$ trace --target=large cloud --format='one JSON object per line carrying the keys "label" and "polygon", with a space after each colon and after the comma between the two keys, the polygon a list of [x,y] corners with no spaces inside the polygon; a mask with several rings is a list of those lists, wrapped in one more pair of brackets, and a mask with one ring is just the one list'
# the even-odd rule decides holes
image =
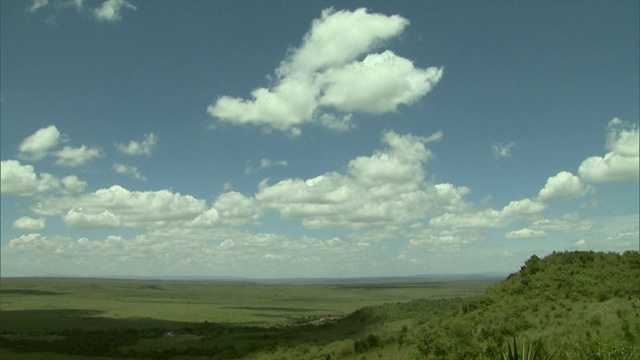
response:
{"label": "large cloud", "polygon": [[[316,120],[321,124],[330,128],[343,131],[350,128],[350,112],[361,112],[377,114],[396,110],[399,105],[410,105],[428,93],[440,79],[443,72],[442,68],[417,69],[411,61],[398,56],[390,51],[368,54],[387,40],[400,34],[408,24],[407,20],[397,15],[370,14],[364,9],[336,12],[331,9],[323,11],[321,18],[314,21],[310,30],[304,37],[300,47],[291,49],[276,71],[276,81],[272,87],[254,89],[249,100],[223,95],[207,108],[208,113],[221,121],[233,124],[254,124],[276,129],[290,131],[295,135],[300,134],[299,125]],[[337,111],[348,114],[339,117],[326,111]],[[362,55],[368,55],[362,60],[358,60]]]}
{"label": "large cloud", "polygon": [[587,182],[597,183],[615,181],[621,181],[638,180],[640,176],[640,142],[638,124],[632,124],[615,118],[608,124],[608,136],[606,146],[607,153],[603,157],[597,156],[590,157],[583,161],[579,168],[579,174],[582,179]]}
{"label": "large cloud", "polygon": [[19,161],[13,160],[1,161],[1,180],[0,191],[7,194],[23,196],[29,196],[45,192],[60,186],[59,182],[54,176],[47,173],[41,173],[39,177],[35,172],[33,166],[29,165],[22,165]]}
{"label": "large cloud", "polygon": [[522,200],[512,201],[500,210],[488,209],[473,212],[471,211],[457,214],[455,213],[447,213],[430,219],[429,223],[431,226],[444,228],[457,229],[484,228],[498,228],[507,226],[521,220],[528,219],[536,216],[546,208],[545,204],[539,201],[528,199],[520,199]]}
{"label": "large cloud", "polygon": [[544,188],[539,191],[539,200],[545,201],[559,199],[573,199],[581,197],[588,193],[593,189],[589,186],[583,184],[580,178],[570,173],[571,172],[562,171],[556,175],[548,178]]}
{"label": "large cloud", "polygon": [[146,227],[161,226],[167,222],[193,219],[206,210],[206,202],[187,195],[183,195],[166,190],[154,191],[130,191],[118,185],[105,189],[100,189],[93,193],[85,194],[75,197],[51,197],[43,200],[32,207],[32,210],[38,214],[48,216],[64,214],[63,219],[69,226],[83,229],[121,226],[138,227]]}
{"label": "large cloud", "polygon": [[426,138],[410,135],[400,135],[393,132],[385,132],[382,137],[382,141],[389,146],[386,150],[377,152],[368,157],[358,157],[350,161],[347,167],[347,173],[329,172],[310,179],[286,179],[270,186],[263,182],[255,198],[264,207],[275,210],[285,218],[300,219],[304,226],[311,228],[340,228],[361,229],[372,226],[398,226],[407,224],[443,207],[456,208],[461,196],[469,190],[465,188],[456,188],[449,184],[433,185],[426,183],[422,166],[431,156],[431,151],[424,145],[427,141],[439,139],[442,135]]}

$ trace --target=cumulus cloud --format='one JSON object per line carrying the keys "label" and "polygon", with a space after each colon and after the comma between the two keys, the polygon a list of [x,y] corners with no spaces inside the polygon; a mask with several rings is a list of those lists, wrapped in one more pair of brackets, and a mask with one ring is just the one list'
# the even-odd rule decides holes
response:
{"label": "cumulus cloud", "polygon": [[360,112],[378,114],[395,111],[399,105],[410,105],[432,90],[442,76],[443,72],[442,68],[429,68],[425,70],[415,68],[412,62],[387,50],[380,54],[371,54],[361,61],[355,61],[340,67],[330,68],[317,78],[323,93],[318,100],[319,105],[330,106],[345,112]]}
{"label": "cumulus cloud", "polygon": [[39,202],[32,207],[32,211],[43,216],[49,216],[65,214],[65,220],[69,225],[84,228],[97,227],[105,227],[106,224],[115,226],[115,224],[130,227],[153,227],[168,221],[191,220],[206,210],[206,203],[189,195],[183,195],[166,190],[154,191],[130,191],[118,185],[105,189],[100,189],[92,193],[84,194],[74,197],[48,197]]}
{"label": "cumulus cloud", "polygon": [[2,193],[13,195],[26,196],[30,196],[48,191],[59,187],[59,181],[53,176],[47,173],[42,173],[38,176],[35,172],[33,166],[29,165],[22,165],[19,161],[13,160],[1,161],[1,184],[0,189]]}
{"label": "cumulus cloud", "polygon": [[137,167],[116,163],[117,164],[113,164],[113,168],[117,173],[130,176],[131,177],[138,180],[147,180],[147,178],[140,173]]}
{"label": "cumulus cloud", "polygon": [[492,153],[495,158],[510,158],[512,149],[516,144],[516,143],[512,141],[511,143],[505,144],[497,143],[493,143],[491,147]]}
{"label": "cumulus cloud", "polygon": [[554,176],[549,177],[543,189],[540,190],[539,195],[540,200],[545,201],[559,199],[573,199],[581,197],[589,193],[593,189],[590,186],[583,184],[580,178],[570,173],[570,172],[563,171]]}
{"label": "cumulus cloud", "polygon": [[638,181],[640,172],[640,139],[639,135],[638,124],[625,122],[615,117],[608,125],[607,130],[608,130],[606,146],[607,153],[603,157],[597,156],[593,156],[586,159],[581,163],[578,172],[580,176],[585,182],[596,183],[616,181]]}
{"label": "cumulus cloud", "polygon": [[263,158],[258,165],[248,164],[245,168],[244,172],[245,174],[249,174],[257,172],[261,170],[276,166],[279,167],[284,167],[288,166],[287,160],[283,160],[275,161],[265,158]]}
{"label": "cumulus cloud", "polygon": [[[321,18],[314,20],[300,47],[290,49],[287,56],[276,70],[275,84],[269,88],[258,88],[252,91],[250,100],[222,95],[206,111],[220,121],[238,125],[251,124],[300,134],[300,124],[315,121],[331,129],[342,131],[352,128],[351,111],[377,114],[394,111],[401,105],[410,105],[429,93],[442,76],[444,69],[432,67],[425,69],[416,68],[412,62],[387,50],[381,53],[369,53],[389,39],[398,36],[408,24],[408,20],[397,15],[369,14],[365,8],[352,11],[336,11],[329,9],[322,12]],[[332,111],[344,113],[336,116]],[[365,59],[357,60],[365,55]]]}
{"label": "cumulus cloud", "polygon": [[95,213],[94,214],[91,210],[87,211],[81,208],[69,210],[63,217],[64,223],[69,227],[75,229],[82,229],[113,228],[119,227],[121,223],[119,217],[107,210]]}
{"label": "cumulus cloud", "polygon": [[33,134],[24,139],[19,146],[20,157],[31,160],[40,160],[47,156],[50,150],[56,146],[60,138],[60,133],[54,124],[47,127],[39,129]]}
{"label": "cumulus cloud", "polygon": [[87,184],[85,181],[79,180],[75,175],[71,175],[65,177],[61,179],[61,183],[64,187],[64,192],[69,194],[74,193],[78,193],[83,192]]}
{"label": "cumulus cloud", "polygon": [[84,145],[78,148],[74,148],[67,146],[56,152],[52,155],[58,159],[54,162],[58,165],[72,167],[83,165],[85,163],[94,159],[102,156],[101,151],[95,148],[90,148]]}
{"label": "cumulus cloud", "polygon": [[132,140],[127,144],[115,144],[116,148],[121,152],[125,154],[133,156],[146,155],[150,155],[155,147],[157,142],[157,137],[154,133],[144,134],[144,139],[140,142]]}
{"label": "cumulus cloud", "polygon": [[36,219],[24,216],[13,222],[12,227],[13,229],[22,230],[40,230],[44,228],[46,219],[42,217]]}
{"label": "cumulus cloud", "polygon": [[448,203],[444,198],[447,191],[454,197],[462,195],[466,190],[430,185],[425,182],[422,164],[433,156],[424,143],[435,138],[425,138],[409,134],[401,135],[391,132],[385,132],[382,136],[382,141],[390,147],[386,150],[377,152],[370,156],[357,157],[349,162],[346,173],[331,172],[308,179],[286,179],[272,185],[263,182],[255,198],[264,208],[276,210],[282,217],[302,220],[303,225],[310,228],[329,228],[333,227],[358,229],[378,225],[404,224],[422,217],[442,203]]}
{"label": "cumulus cloud", "polygon": [[220,194],[212,206],[216,209],[215,213],[208,214],[216,218],[219,216],[224,223],[235,226],[258,221],[262,215],[262,208],[257,204],[253,198],[247,197],[235,191]]}
{"label": "cumulus cloud", "polygon": [[454,228],[498,228],[507,226],[516,222],[536,216],[546,208],[545,204],[539,201],[528,199],[520,199],[522,200],[512,201],[500,210],[490,209],[486,209],[478,211],[470,211],[458,214],[454,213],[447,213],[430,219],[429,224],[435,227]]}
{"label": "cumulus cloud", "polygon": [[121,14],[120,14],[123,9],[126,9],[136,11],[137,9],[135,6],[125,0],[105,0],[100,7],[94,9],[93,12],[94,16],[100,21],[115,22],[122,20]]}

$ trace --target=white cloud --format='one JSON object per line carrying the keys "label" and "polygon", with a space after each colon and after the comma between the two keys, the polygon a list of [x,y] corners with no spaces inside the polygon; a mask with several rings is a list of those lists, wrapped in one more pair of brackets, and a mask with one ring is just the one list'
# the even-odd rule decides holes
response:
{"label": "white cloud", "polygon": [[596,221],[583,219],[579,214],[573,213],[568,213],[557,219],[540,219],[533,221],[530,227],[536,229],[548,231],[554,231],[568,233],[577,233],[581,232],[584,233],[592,231],[597,225]]}
{"label": "white cloud", "polygon": [[259,205],[255,201],[254,199],[247,197],[237,192],[232,191],[219,195],[213,205],[216,210],[216,216],[219,216],[224,223],[235,226],[258,221],[262,215],[262,211]]}
{"label": "white cloud", "polygon": [[581,240],[576,241],[573,245],[577,247],[586,247],[587,245],[587,241],[585,239],[581,239]]}
{"label": "white cloud", "polygon": [[284,167],[288,166],[288,164],[286,160],[284,160],[274,161],[266,158],[262,158],[264,159],[261,159],[259,165],[255,166],[251,164],[248,164],[245,168],[244,172],[245,174],[249,174],[257,172],[261,170],[276,166],[280,167]]}
{"label": "white cloud", "polygon": [[331,172],[309,179],[286,179],[272,185],[261,183],[260,190],[255,196],[256,200],[266,208],[274,209],[284,218],[301,219],[304,226],[311,228],[346,228],[359,229],[371,226],[398,225],[419,219],[438,207],[440,203],[450,205],[445,199],[447,190],[454,197],[460,197],[466,190],[429,185],[425,182],[422,164],[431,158],[431,152],[423,144],[428,140],[434,140],[411,135],[399,135],[393,132],[385,132],[381,140],[390,147],[384,151],[377,152],[369,157],[357,157],[349,162],[346,174]]}
{"label": "white cloud", "polygon": [[507,226],[516,222],[536,216],[543,211],[547,206],[543,203],[535,200],[527,199],[520,199],[522,200],[512,201],[502,209],[500,211],[492,209],[486,209],[478,211],[471,211],[458,214],[454,213],[447,213],[430,219],[429,223],[431,226],[456,229],[475,228],[498,228]]}
{"label": "white cloud", "polygon": [[33,0],[32,4],[27,9],[28,12],[34,12],[38,10],[47,6],[48,4],[48,0]]}
{"label": "white cloud", "polygon": [[505,144],[497,143],[493,143],[491,147],[492,153],[495,158],[507,158],[511,157],[511,153],[512,149],[516,144],[516,143],[512,141],[511,143]]}
{"label": "white cloud", "polygon": [[381,14],[370,14],[363,7],[352,12],[347,10],[336,12],[332,9],[323,10],[321,18],[313,21],[312,26],[308,33],[304,36],[302,45],[298,48],[290,50],[290,55],[279,67],[278,72],[281,76],[293,73],[314,71],[344,64],[379,46],[386,40],[398,36],[409,23],[408,20],[398,15],[388,16]]}
{"label": "white cloud", "polygon": [[631,244],[635,244],[639,243],[640,239],[640,226],[635,226],[635,227],[624,230],[613,236],[608,237],[606,241],[621,242]]}
{"label": "white cloud", "polygon": [[70,175],[72,176],[67,176],[61,179],[61,182],[65,189],[65,192],[69,194],[74,193],[78,193],[83,192],[86,186],[88,184],[84,181],[79,180],[75,175]]}
{"label": "white cloud", "polygon": [[[399,105],[410,105],[428,93],[440,79],[443,72],[442,68],[416,69],[412,62],[388,51],[378,54],[368,54],[361,62],[356,59],[368,53],[388,39],[399,35],[408,24],[408,20],[396,15],[369,14],[365,9],[336,12],[330,9],[323,11],[321,18],[313,21],[312,28],[304,37],[300,47],[291,49],[276,71],[275,85],[269,88],[257,88],[251,92],[252,99],[247,100],[223,95],[207,108],[207,113],[221,121],[238,125],[243,124],[261,125],[273,129],[292,132],[293,136],[301,134],[299,125],[313,121],[337,131],[345,131],[352,127],[350,113],[354,111],[377,114],[396,110]],[[340,116],[323,112],[318,114],[320,107],[330,107],[347,114]]]}
{"label": "white cloud", "polygon": [[597,183],[615,181],[629,181],[638,180],[640,176],[640,139],[639,135],[638,124],[633,124],[614,118],[607,127],[608,133],[606,147],[607,152],[604,157],[594,156],[590,157],[583,161],[579,168],[578,172],[581,178],[586,182]]}
{"label": "white cloud", "polygon": [[119,217],[107,210],[96,213],[88,212],[81,208],[69,210],[63,217],[64,223],[71,228],[76,229],[86,229],[109,228],[115,228],[121,225]]}
{"label": "white cloud", "polygon": [[362,62],[356,61],[341,67],[331,68],[317,77],[323,93],[318,100],[319,105],[330,106],[345,112],[360,112],[376,114],[395,111],[399,105],[410,105],[424,96],[438,83],[443,74],[443,68],[416,69],[412,62],[387,50],[380,54],[370,54]]}
{"label": "white cloud", "polygon": [[34,205],[31,210],[37,214],[47,216],[66,214],[70,225],[81,224],[83,228],[89,228],[91,222],[95,220],[95,227],[104,227],[105,223],[114,224],[116,219],[121,226],[145,228],[159,226],[171,221],[192,220],[207,209],[205,202],[188,195],[183,195],[166,190],[154,191],[130,191],[118,185],[105,189],[100,189],[93,193],[85,194],[75,197],[71,196],[63,197],[48,197]]}
{"label": "white cloud", "polygon": [[570,173],[570,172],[563,171],[554,176],[549,177],[543,189],[540,190],[539,195],[539,200],[546,201],[560,199],[575,199],[584,196],[593,190],[592,187],[583,184],[580,178]]}
{"label": "white cloud", "polygon": [[542,239],[547,237],[547,233],[542,230],[536,230],[528,228],[525,228],[513,231],[506,233],[505,238],[510,240],[519,239]]}
{"label": "white cloud", "polygon": [[116,148],[121,152],[125,154],[134,156],[143,155],[151,155],[151,154],[157,143],[157,137],[154,133],[144,134],[144,139],[140,142],[132,140],[127,145],[123,144],[115,144]]}
{"label": "white cloud", "polygon": [[2,193],[23,196],[30,196],[48,191],[59,187],[59,181],[52,175],[45,173],[41,173],[39,177],[35,172],[33,166],[29,165],[22,165],[19,161],[13,160],[1,161],[1,184],[0,189]]}
{"label": "white cloud", "polygon": [[93,13],[96,18],[101,21],[116,22],[122,19],[120,12],[124,9],[128,9],[134,11],[138,9],[130,3],[124,0],[107,0],[99,7],[94,9]]}
{"label": "white cloud", "polygon": [[328,113],[324,113],[319,116],[319,120],[320,124],[332,130],[342,132],[347,131],[355,127],[352,114],[348,114],[340,117],[333,114]]}
{"label": "white cloud", "polygon": [[113,168],[117,173],[127,175],[135,179],[140,180],[146,180],[147,178],[140,173],[137,167],[116,163],[117,164],[113,164]]}
{"label": "white cloud", "polygon": [[12,225],[12,229],[23,230],[40,230],[44,228],[46,219],[42,217],[36,219],[24,216],[16,220]]}
{"label": "white cloud", "polygon": [[91,148],[84,145],[78,148],[74,148],[67,146],[53,154],[58,159],[54,162],[59,165],[72,167],[79,166],[85,163],[94,159],[102,156],[102,155],[99,149]]}
{"label": "white cloud", "polygon": [[22,158],[33,160],[40,160],[47,156],[50,150],[57,145],[60,137],[60,134],[58,130],[54,125],[47,126],[49,127],[39,129],[33,134],[24,139],[19,146],[20,154]]}

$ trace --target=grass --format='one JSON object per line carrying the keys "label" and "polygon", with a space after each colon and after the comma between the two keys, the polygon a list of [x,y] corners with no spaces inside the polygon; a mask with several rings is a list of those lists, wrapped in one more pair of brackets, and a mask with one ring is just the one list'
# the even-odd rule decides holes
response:
{"label": "grass", "polygon": [[0,313],[3,320],[0,324],[0,332],[15,331],[53,330],[58,327],[92,329],[111,328],[115,326],[127,326],[136,327],[177,325],[206,322],[251,325],[277,325],[330,315],[343,316],[363,307],[391,302],[406,301],[417,299],[471,296],[483,293],[496,280],[438,282],[420,281],[400,284],[324,284],[265,284],[242,282],[168,281],[126,280],[63,278],[2,278],[0,284]]}

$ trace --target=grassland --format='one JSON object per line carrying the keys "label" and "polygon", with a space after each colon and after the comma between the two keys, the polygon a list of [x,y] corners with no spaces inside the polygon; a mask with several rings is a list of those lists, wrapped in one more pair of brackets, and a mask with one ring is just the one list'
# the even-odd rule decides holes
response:
{"label": "grassland", "polygon": [[274,284],[250,282],[168,281],[62,278],[2,278],[0,284],[0,313],[3,320],[0,324],[0,332],[15,331],[49,331],[63,328],[104,329],[112,326],[142,328],[158,325],[211,322],[240,325],[278,325],[326,316],[342,317],[360,308],[373,305],[418,299],[464,297],[480,294],[498,280],[490,279],[457,281],[407,280],[380,280],[354,283],[342,281],[336,284]]}
{"label": "grassland", "polygon": [[29,278],[1,278],[0,287],[0,359],[106,359],[125,358],[188,359],[501,359],[507,350],[506,342],[515,339],[533,352],[526,354],[528,359],[594,359],[626,360],[638,359],[640,347],[640,255],[636,252],[617,254],[576,252],[552,254],[543,260],[533,255],[518,272],[499,282],[490,279],[478,280],[391,279],[352,282],[288,284],[283,283]]}

